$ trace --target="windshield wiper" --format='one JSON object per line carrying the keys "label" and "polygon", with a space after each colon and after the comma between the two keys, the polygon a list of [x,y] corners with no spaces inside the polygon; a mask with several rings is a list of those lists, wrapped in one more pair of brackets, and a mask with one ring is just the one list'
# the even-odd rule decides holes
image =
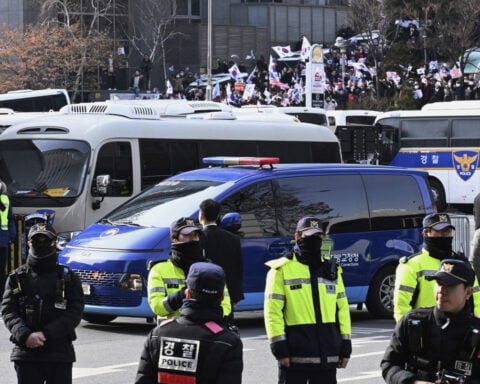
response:
{"label": "windshield wiper", "polygon": [[109,219],[107,218],[102,218],[99,222],[99,223],[104,224],[116,225],[115,224],[115,223]]}

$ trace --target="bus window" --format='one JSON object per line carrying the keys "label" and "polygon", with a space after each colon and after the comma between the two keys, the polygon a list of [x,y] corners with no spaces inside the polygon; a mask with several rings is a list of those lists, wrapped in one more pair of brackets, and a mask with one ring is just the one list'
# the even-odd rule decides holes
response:
{"label": "bus window", "polygon": [[92,191],[95,192],[94,189],[96,178],[96,176],[108,174],[112,178],[111,187],[106,196],[128,196],[132,194],[133,190],[132,179],[133,181],[132,170],[132,153],[130,143],[126,142],[111,142],[104,145],[100,148],[99,154],[97,159],[95,172],[92,181]]}
{"label": "bus window", "polygon": [[478,120],[464,119],[452,119],[452,124],[451,147],[480,147],[480,137],[478,134]]}

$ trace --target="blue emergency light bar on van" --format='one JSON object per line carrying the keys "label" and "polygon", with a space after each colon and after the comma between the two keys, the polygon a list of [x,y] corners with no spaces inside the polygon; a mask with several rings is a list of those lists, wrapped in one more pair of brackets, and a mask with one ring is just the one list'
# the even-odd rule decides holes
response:
{"label": "blue emergency light bar on van", "polygon": [[276,157],[228,157],[216,156],[214,157],[207,157],[202,159],[204,164],[209,165],[265,165],[278,164],[280,161],[280,159]]}

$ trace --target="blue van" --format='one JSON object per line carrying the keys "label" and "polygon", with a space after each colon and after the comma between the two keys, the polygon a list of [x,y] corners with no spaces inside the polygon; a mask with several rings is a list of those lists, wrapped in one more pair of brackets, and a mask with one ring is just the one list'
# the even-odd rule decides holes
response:
{"label": "blue van", "polygon": [[292,249],[292,241],[297,221],[303,216],[312,215],[323,220],[331,246],[330,253],[342,265],[349,303],[366,303],[368,310],[376,317],[391,316],[395,269],[399,258],[420,251],[422,243],[422,218],[433,211],[432,201],[426,172],[394,167],[351,164],[280,164],[276,158],[209,158],[204,160],[210,167],[182,173],[164,180],[134,197],[76,236],[60,254],[59,261],[72,267],[81,278],[86,299],[84,319],[97,323],[108,322],[119,316],[144,317],[150,320],[154,315],[147,302],[147,270],[150,262],[168,258],[170,245],[169,226],[176,219],[183,216],[197,218],[199,203],[206,198],[213,198],[222,203],[222,212],[240,216],[241,226],[238,232],[241,237],[244,261],[244,287],[245,297],[236,310],[262,310],[267,261],[281,256]]}

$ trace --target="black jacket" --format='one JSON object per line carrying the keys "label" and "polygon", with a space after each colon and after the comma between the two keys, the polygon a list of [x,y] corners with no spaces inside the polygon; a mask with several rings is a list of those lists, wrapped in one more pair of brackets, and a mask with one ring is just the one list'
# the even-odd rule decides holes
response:
{"label": "black jacket", "polygon": [[226,284],[229,292],[230,298],[233,303],[240,301],[244,298],[243,289],[243,261],[241,245],[239,237],[215,225],[206,225],[200,238],[201,244],[205,251],[205,256],[214,263],[220,266],[224,269],[226,276]]}
{"label": "black jacket", "polygon": [[[195,376],[197,384],[240,384],[243,370],[243,346],[240,337],[224,326],[221,306],[203,307],[194,300],[186,300],[182,308],[180,317],[167,320],[152,330],[148,336],[143,349],[139,364],[135,384],[150,384],[158,382],[158,374],[176,376]],[[160,357],[162,344],[164,353]],[[174,369],[182,364],[182,369]]]}
{"label": "black jacket", "polygon": [[[26,265],[22,265],[8,277],[2,302],[1,311],[5,325],[11,333],[10,339],[14,345],[11,355],[11,361],[60,362],[75,362],[75,354],[72,342],[76,337],[75,328],[81,321],[84,305],[83,291],[79,278],[67,267],[58,265],[46,272],[39,274]],[[37,331],[42,331],[46,338],[45,346],[32,349],[26,347],[25,343],[30,334]],[[60,302],[59,295],[62,278],[65,283],[64,296],[66,301]],[[65,309],[61,308],[63,302]]]}
{"label": "black jacket", "polygon": [[[423,308],[410,311],[398,322],[390,343],[381,362],[382,374],[387,384],[413,383],[415,379],[435,382],[437,373],[440,367],[447,370],[454,370],[456,360],[465,361],[463,349],[468,351],[468,356],[473,351],[473,346],[464,347],[475,338],[471,338],[471,329],[480,330],[480,319],[474,317],[467,305],[463,311],[456,315],[449,315],[434,308]],[[476,338],[477,348],[471,361],[473,365],[472,376],[467,379],[466,384],[480,384],[480,338]],[[421,318],[422,325],[413,326]],[[423,337],[423,349],[421,345],[419,335]]]}

